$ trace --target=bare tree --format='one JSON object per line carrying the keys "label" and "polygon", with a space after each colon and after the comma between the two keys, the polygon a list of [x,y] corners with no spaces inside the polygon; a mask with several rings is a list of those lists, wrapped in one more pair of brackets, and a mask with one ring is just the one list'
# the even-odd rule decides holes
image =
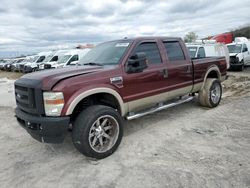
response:
{"label": "bare tree", "polygon": [[185,35],[184,40],[186,43],[194,42],[198,37],[198,34],[197,36],[195,32],[189,32],[189,33]]}

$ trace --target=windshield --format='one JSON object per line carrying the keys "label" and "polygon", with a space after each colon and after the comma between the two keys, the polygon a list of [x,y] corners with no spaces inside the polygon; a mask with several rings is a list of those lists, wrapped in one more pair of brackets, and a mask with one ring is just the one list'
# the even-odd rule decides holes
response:
{"label": "windshield", "polygon": [[36,57],[32,57],[27,60],[27,62],[36,62],[39,57],[40,56],[34,56]]}
{"label": "windshield", "polygon": [[191,58],[195,58],[196,57],[197,47],[187,47]]}
{"label": "windshield", "polygon": [[127,42],[112,41],[114,42],[109,42],[103,43],[97,46],[91,50],[80,60],[80,64],[82,65],[90,63],[94,63],[102,65],[105,65],[118,64],[125,51],[129,45],[130,43],[126,41]]}
{"label": "windshield", "polygon": [[49,62],[52,58],[54,55],[55,54],[51,54],[47,56],[44,60],[44,62]]}
{"label": "windshield", "polygon": [[24,61],[24,59],[19,59],[19,61],[18,59],[16,63],[22,63],[20,62]]}
{"label": "windshield", "polygon": [[229,52],[230,53],[240,53],[242,48],[242,44],[236,44],[234,45],[227,45]]}
{"label": "windshield", "polygon": [[59,64],[64,63],[66,63],[69,59],[71,56],[72,55],[65,55],[61,57],[60,57],[58,61]]}

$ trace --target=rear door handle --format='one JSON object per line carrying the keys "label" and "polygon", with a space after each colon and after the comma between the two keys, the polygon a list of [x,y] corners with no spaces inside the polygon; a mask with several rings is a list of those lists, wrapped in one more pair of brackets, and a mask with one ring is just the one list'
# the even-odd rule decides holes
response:
{"label": "rear door handle", "polygon": [[168,73],[167,69],[164,69],[160,70],[160,71],[164,78],[168,78]]}

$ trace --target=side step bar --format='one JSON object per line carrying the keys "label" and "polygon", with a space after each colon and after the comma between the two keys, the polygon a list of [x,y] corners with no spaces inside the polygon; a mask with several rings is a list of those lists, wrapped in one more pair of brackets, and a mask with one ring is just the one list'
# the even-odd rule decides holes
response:
{"label": "side step bar", "polygon": [[191,101],[194,97],[192,96],[186,96],[188,97],[184,97],[174,102],[166,104],[160,103],[158,106],[145,111],[143,111],[136,113],[129,113],[128,117],[127,115],[126,118],[128,120],[132,120],[143,116],[157,112],[171,107],[176,106],[183,103]]}

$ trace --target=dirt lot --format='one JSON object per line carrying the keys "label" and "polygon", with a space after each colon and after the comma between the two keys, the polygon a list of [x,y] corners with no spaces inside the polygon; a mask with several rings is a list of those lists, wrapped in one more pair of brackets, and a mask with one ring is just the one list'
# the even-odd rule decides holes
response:
{"label": "dirt lot", "polygon": [[225,92],[220,106],[213,109],[202,108],[197,104],[197,100],[151,115],[125,123],[125,135],[119,148],[113,155],[103,160],[95,161],[89,159],[78,153],[71,142],[70,133],[62,145],[43,144],[34,140],[16,123],[13,112],[15,104],[13,94],[13,81],[2,77],[16,78],[16,76],[0,72],[0,118],[1,129],[0,136],[0,179],[1,187],[144,187],[250,187],[250,72],[250,68],[242,72],[229,72],[229,79],[223,83]]}

